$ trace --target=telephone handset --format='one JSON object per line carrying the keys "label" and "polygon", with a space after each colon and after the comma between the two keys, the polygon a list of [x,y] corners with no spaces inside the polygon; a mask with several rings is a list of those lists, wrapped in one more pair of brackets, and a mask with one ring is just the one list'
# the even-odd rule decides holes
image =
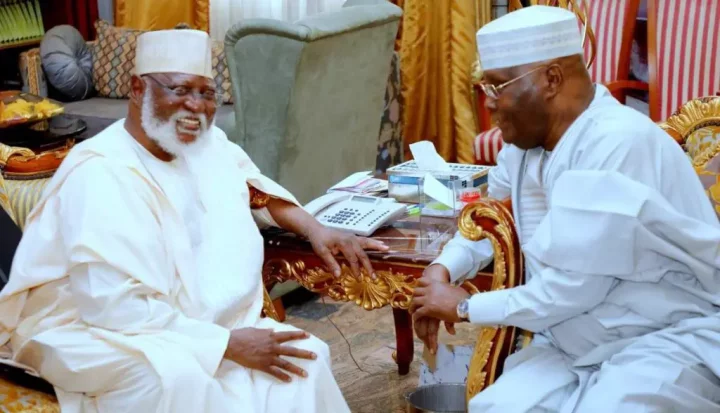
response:
{"label": "telephone handset", "polygon": [[379,228],[390,223],[403,216],[406,210],[406,206],[391,199],[385,199],[342,192],[337,191],[326,194],[308,203],[304,208],[307,212],[316,217],[320,223],[326,226],[364,236],[370,236]]}

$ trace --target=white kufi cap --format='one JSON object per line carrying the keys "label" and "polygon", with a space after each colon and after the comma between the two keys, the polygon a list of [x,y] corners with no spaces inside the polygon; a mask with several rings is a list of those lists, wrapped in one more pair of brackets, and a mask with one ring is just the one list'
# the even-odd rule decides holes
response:
{"label": "white kufi cap", "polygon": [[213,79],[212,70],[212,55],[211,40],[207,33],[203,31],[183,29],[172,29],[146,32],[137,37],[135,64],[135,72],[137,76],[152,73],[179,73],[202,76]]}
{"label": "white kufi cap", "polygon": [[554,59],[583,53],[581,33],[576,15],[565,8],[539,5],[527,7],[514,11],[488,23],[479,30],[476,35],[480,64],[483,70],[491,70],[511,67]]}

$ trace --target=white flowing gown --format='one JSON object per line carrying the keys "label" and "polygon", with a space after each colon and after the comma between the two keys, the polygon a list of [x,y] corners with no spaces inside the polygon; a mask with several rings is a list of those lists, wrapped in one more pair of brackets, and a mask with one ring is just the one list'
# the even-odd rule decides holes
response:
{"label": "white flowing gown", "polygon": [[294,330],[289,326],[260,316],[263,300],[262,282],[263,242],[258,226],[275,224],[267,210],[250,210],[248,184],[273,196],[298,204],[291,194],[261,174],[245,153],[214,126],[206,144],[196,148],[193,156],[167,163],[157,160],[130,136],[120,120],[92,139],[81,143],[69,153],[28,219],[25,233],[14,260],[9,282],[0,295],[0,344],[8,343],[15,361],[29,366],[54,386],[63,412],[346,412],[350,411],[332,375],[328,345],[314,337],[289,344],[318,353],[317,361],[291,360],[307,371],[309,378],[296,378],[286,384],[264,373],[252,371],[223,358],[231,329],[249,327]]}

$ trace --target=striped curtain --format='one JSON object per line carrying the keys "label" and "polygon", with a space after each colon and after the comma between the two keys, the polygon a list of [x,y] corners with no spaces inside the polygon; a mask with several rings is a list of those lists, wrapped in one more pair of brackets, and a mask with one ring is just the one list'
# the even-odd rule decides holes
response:
{"label": "striped curtain", "polygon": [[660,108],[656,108],[651,104],[650,118],[657,121],[665,120],[676,110],[686,102],[695,98],[712,95],[720,89],[720,5],[718,0],[698,0],[686,1],[664,0],[649,0],[649,19],[655,18],[655,32],[648,35],[655,37],[656,47],[656,84],[651,84],[650,94],[659,93]]}

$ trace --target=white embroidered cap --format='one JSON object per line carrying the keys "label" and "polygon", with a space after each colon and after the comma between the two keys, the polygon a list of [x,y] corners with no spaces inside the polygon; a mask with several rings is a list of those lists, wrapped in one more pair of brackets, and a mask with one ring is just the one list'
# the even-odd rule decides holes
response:
{"label": "white embroidered cap", "polygon": [[196,30],[178,29],[164,30],[152,31],[141,34],[137,39],[135,63],[135,74],[140,75],[155,73],[181,73],[212,78],[212,55],[211,40],[206,32]]}
{"label": "white embroidered cap", "polygon": [[476,35],[480,64],[483,70],[501,69],[583,53],[581,33],[576,15],[572,12],[564,8],[538,5],[526,7],[512,12],[492,21],[481,28]]}

